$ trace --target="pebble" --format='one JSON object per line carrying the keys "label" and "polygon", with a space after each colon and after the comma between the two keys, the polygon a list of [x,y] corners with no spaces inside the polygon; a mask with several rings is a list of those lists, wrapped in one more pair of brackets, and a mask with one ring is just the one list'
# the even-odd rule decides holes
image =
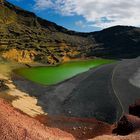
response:
{"label": "pebble", "polygon": [[67,112],[70,114],[73,112],[69,111]]}
{"label": "pebble", "polygon": [[76,130],[76,127],[71,128],[74,130]]}
{"label": "pebble", "polygon": [[87,134],[85,133],[87,132],[82,132],[83,135]]}

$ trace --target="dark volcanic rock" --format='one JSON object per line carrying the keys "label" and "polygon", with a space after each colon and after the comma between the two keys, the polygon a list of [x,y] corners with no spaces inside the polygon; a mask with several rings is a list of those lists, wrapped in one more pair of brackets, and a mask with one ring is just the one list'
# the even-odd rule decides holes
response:
{"label": "dark volcanic rock", "polygon": [[101,31],[93,33],[90,35],[96,40],[97,44],[101,44],[98,47],[91,52],[91,55],[94,55],[102,57],[119,58],[131,58],[136,57],[140,55],[140,28],[133,27],[129,26],[117,26],[113,27],[110,27],[112,28],[105,29]]}
{"label": "dark volcanic rock", "polygon": [[113,133],[115,133],[119,135],[127,135],[131,133],[132,133],[134,128],[133,129],[133,124],[128,120],[127,116],[123,116],[117,124],[117,128],[113,130]]}
{"label": "dark volcanic rock", "polygon": [[0,91],[8,90],[9,88],[5,83],[5,81],[4,80],[0,80]]}
{"label": "dark volcanic rock", "polygon": [[61,62],[69,58],[77,58],[94,57],[92,56],[107,58],[115,58],[115,59],[136,57],[140,55],[140,28],[123,26],[118,26],[109,28],[98,32],[90,33],[82,33],[71,31],[59,26],[52,22],[37,17],[34,13],[26,11],[6,1],[1,0],[0,5],[0,51],[5,59],[10,59],[25,63],[28,62],[35,61],[43,63],[50,63],[52,64]]}
{"label": "dark volcanic rock", "polygon": [[115,133],[119,135],[127,135],[135,131],[140,129],[140,100],[137,100],[134,105],[132,105],[129,107],[129,111],[130,115],[125,115],[120,119],[121,120],[117,122],[117,126],[113,131],[113,133]]}
{"label": "dark volcanic rock", "polygon": [[140,117],[140,100],[137,100],[135,104],[130,106],[129,109],[129,113],[135,116],[136,116]]}

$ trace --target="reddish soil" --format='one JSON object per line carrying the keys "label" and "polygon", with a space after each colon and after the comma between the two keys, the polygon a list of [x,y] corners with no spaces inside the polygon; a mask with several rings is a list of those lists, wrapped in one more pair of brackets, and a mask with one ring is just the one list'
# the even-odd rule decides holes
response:
{"label": "reddish soil", "polygon": [[94,119],[82,119],[74,118],[56,117],[58,118],[53,117],[39,116],[35,119],[28,116],[12,107],[11,105],[2,99],[0,99],[0,140],[16,140],[14,139],[21,140],[69,140],[78,139],[82,140],[95,137],[104,134],[111,134],[112,130],[112,126],[108,124],[101,122],[98,121]]}
{"label": "reddish soil", "polygon": [[72,134],[76,139],[80,139],[81,140],[95,138],[93,137],[99,136],[105,134],[112,134],[113,126],[103,122],[98,121],[95,119],[71,118],[63,117],[59,117],[39,116],[35,118],[37,119],[44,124],[49,127],[56,128],[58,128],[64,131]]}
{"label": "reddish soil", "polygon": [[[117,123],[116,128],[115,130],[117,134],[122,134],[120,135],[105,135],[97,137],[91,140],[140,140],[140,118],[132,115],[126,115],[124,116],[123,116],[121,120]],[[121,136],[122,135],[124,136]]]}
{"label": "reddish soil", "polygon": [[16,110],[6,102],[4,100],[0,99],[0,140],[57,140],[71,140],[75,139],[72,135],[62,131],[58,129],[45,127],[45,126],[38,121]]}
{"label": "reddish soil", "polygon": [[[74,139],[85,140],[89,139],[98,140],[140,140],[140,119],[138,116],[130,115],[126,115],[115,125],[109,125],[109,124],[98,121],[95,119],[87,119],[73,118],[59,117],[39,116],[35,117],[37,118],[32,118],[19,111],[14,108],[8,103],[2,99],[0,99],[0,140],[76,140]],[[130,109],[134,109],[137,112],[136,108],[140,105],[137,103]],[[112,131],[112,129],[115,133],[113,136]],[[115,134],[124,135],[122,136],[118,136]]]}

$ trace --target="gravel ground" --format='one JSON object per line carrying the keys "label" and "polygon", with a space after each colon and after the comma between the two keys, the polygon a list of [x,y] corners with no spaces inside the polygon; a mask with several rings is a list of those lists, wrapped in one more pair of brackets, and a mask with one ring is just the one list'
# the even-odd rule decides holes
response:
{"label": "gravel ground", "polygon": [[116,121],[121,117],[122,113],[127,113],[129,105],[133,104],[136,100],[140,98],[140,89],[132,84],[131,84],[130,80],[135,74],[138,70],[140,66],[140,58],[135,58],[137,59],[124,60],[114,64],[105,65],[95,69],[92,69],[84,73],[78,75],[74,77],[56,85],[47,87],[46,86],[42,86],[26,80],[20,77],[14,77],[14,82],[18,88],[28,93],[29,95],[34,96],[38,99],[38,105],[42,107],[44,111],[50,115],[74,117],[92,118],[96,118],[102,121],[112,123]]}
{"label": "gravel ground", "polygon": [[138,69],[136,73],[132,75],[134,76],[130,77],[129,82],[133,85],[139,88],[140,88],[140,69]]}
{"label": "gravel ground", "polygon": [[50,115],[55,115],[73,117],[94,118],[94,117],[100,120],[112,123],[117,120],[120,116],[122,111],[119,103],[113,91],[111,83],[111,78],[112,72],[116,64],[110,64],[94,69],[92,69],[87,72],[78,75],[57,85],[52,86],[48,87],[41,86],[31,82],[18,78],[14,78],[14,82],[17,86],[19,88],[27,92],[31,95],[36,97],[38,100],[38,106],[42,106],[43,110],[49,114]]}
{"label": "gravel ground", "polygon": [[[140,99],[140,88],[139,88],[136,86],[134,86],[134,80],[136,83],[138,76],[136,79],[135,75],[140,67],[140,58],[136,58],[136,59],[125,60],[119,63],[114,70],[114,72],[112,82],[114,90],[120,100],[123,107],[124,112],[128,113],[128,109],[129,105],[134,104],[135,101],[139,99]],[[134,78],[133,82],[130,82],[130,78],[131,79]]]}
{"label": "gravel ground", "polygon": [[72,135],[55,128],[50,128],[46,127],[38,121],[24,114],[23,114],[16,110],[7,103],[4,100],[0,99],[0,140],[73,140],[75,139]]}

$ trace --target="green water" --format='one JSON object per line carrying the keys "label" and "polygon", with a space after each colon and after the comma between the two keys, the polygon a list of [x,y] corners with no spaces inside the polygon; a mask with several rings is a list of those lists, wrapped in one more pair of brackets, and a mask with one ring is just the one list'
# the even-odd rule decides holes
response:
{"label": "green water", "polygon": [[113,61],[114,60],[100,59],[93,60],[89,60],[79,61],[68,62],[57,66],[41,67],[25,68],[24,68],[16,70],[15,72],[19,75],[29,80],[42,84],[47,85],[51,85],[56,84],[72,77],[80,73],[87,71],[91,68],[99,66],[105,64],[112,63]]}

